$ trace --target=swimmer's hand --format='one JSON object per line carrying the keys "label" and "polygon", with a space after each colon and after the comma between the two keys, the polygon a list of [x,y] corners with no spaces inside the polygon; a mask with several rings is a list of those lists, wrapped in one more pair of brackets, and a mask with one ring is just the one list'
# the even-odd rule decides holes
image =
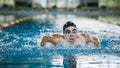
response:
{"label": "swimmer's hand", "polygon": [[93,37],[92,37],[94,41],[94,43],[96,46],[96,47],[100,48],[100,43],[97,37],[95,36]]}
{"label": "swimmer's hand", "polygon": [[48,35],[45,36],[44,35],[40,44],[41,46],[45,46],[46,42],[49,42],[50,40],[50,36]]}
{"label": "swimmer's hand", "polygon": [[51,35],[47,35],[43,36],[42,40],[40,44],[41,46],[45,46],[46,42],[50,42],[51,44],[55,45],[59,43],[62,37],[62,35],[57,34],[53,34]]}

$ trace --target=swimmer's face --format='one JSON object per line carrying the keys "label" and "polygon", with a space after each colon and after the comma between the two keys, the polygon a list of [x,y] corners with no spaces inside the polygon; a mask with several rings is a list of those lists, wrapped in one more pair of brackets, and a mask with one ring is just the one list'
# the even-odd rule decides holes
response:
{"label": "swimmer's face", "polygon": [[78,38],[77,33],[77,28],[75,26],[71,26],[67,28],[66,28],[63,33],[64,33],[64,38],[71,44],[73,44],[76,40]]}

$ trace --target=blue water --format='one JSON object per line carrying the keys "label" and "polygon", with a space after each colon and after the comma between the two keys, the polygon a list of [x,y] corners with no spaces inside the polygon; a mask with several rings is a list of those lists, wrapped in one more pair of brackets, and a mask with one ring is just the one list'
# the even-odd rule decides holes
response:
{"label": "blue water", "polygon": [[[97,20],[91,19],[85,17],[81,17],[76,15],[66,14],[59,14],[55,15],[49,14],[43,14],[39,15],[36,15],[32,18],[28,20],[26,20],[14,25],[12,25],[8,27],[0,29],[0,67],[3,68],[47,68],[70,68],[71,65],[72,67],[73,68],[119,68],[120,66],[120,31],[120,27],[116,25],[109,24],[101,22]],[[58,47],[60,48],[55,47],[49,48],[48,47],[44,48],[39,45],[41,39],[43,35],[47,34],[51,34],[56,33],[62,34],[62,27],[65,22],[69,20],[71,20],[77,24],[79,33],[87,33],[95,35],[97,35],[99,39],[101,46],[102,47],[98,49],[96,48],[66,48]]]}

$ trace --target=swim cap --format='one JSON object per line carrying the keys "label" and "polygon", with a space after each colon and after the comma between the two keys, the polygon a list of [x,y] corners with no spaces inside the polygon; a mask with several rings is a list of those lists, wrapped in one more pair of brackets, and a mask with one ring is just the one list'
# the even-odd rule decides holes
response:
{"label": "swim cap", "polygon": [[67,28],[71,26],[77,27],[76,26],[73,22],[69,21],[68,22],[67,21],[65,25],[64,23],[63,30],[63,31]]}

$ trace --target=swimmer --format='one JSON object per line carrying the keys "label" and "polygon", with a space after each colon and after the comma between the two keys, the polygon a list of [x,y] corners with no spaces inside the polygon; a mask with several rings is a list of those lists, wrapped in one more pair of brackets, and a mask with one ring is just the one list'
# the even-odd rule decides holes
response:
{"label": "swimmer", "polygon": [[58,34],[54,34],[48,35],[43,36],[42,40],[40,44],[41,46],[45,46],[46,42],[50,42],[51,44],[55,45],[59,44],[63,46],[67,44],[71,46],[81,45],[79,46],[83,45],[87,46],[87,44],[92,43],[93,43],[95,47],[100,48],[100,44],[97,37],[89,34],[78,34],[77,32],[77,28],[75,24],[73,22],[69,21],[68,22],[67,21],[65,25],[64,23],[63,30],[63,35]]}

